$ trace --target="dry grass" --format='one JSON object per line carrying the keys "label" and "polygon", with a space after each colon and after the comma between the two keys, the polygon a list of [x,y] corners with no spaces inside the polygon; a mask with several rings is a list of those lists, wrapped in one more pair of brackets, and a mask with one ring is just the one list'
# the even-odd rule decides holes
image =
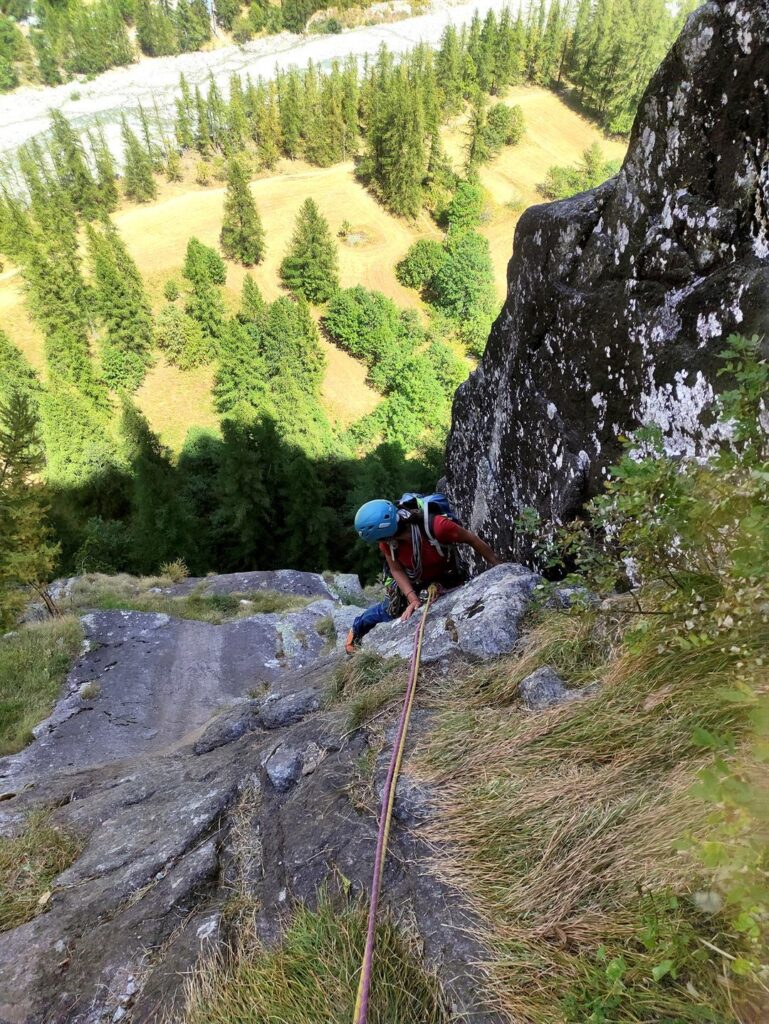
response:
{"label": "dry grass", "polygon": [[[346,905],[336,908],[327,897],[321,896],[315,911],[301,905],[296,908],[278,949],[264,949],[247,929],[240,929],[238,948],[225,957],[213,958],[196,971],[188,986],[187,1002],[183,1017],[174,1019],[173,1024],[290,1024],[341,1024],[352,1020],[359,970],[365,942],[366,914],[363,907]],[[368,1021],[372,1024],[442,1024],[448,1020],[435,978],[427,973],[419,961],[419,950],[413,942],[386,919],[379,926]]]}
{"label": "dry grass", "polygon": [[125,610],[166,614],[172,617],[207,622],[213,624],[263,613],[287,612],[305,607],[313,599],[269,590],[256,591],[248,593],[204,594],[205,582],[201,582],[189,594],[177,596],[153,591],[171,586],[172,582],[168,577],[135,577],[125,574],[110,575],[100,574],[89,574],[78,579],[72,589],[67,605],[73,609]]}
{"label": "dry grass", "polygon": [[74,862],[82,846],[75,837],[53,826],[45,812],[36,812],[30,815],[19,835],[12,838],[0,837],[0,932],[16,927],[31,920],[44,910],[50,898],[52,885],[56,877]]}
{"label": "dry grass", "polygon": [[82,639],[82,631],[79,621],[72,617],[63,617],[20,628],[17,632],[6,638],[0,640],[0,756],[18,751],[32,740],[32,728],[50,713],[64,680],[78,653]]}
{"label": "dry grass", "polygon": [[[436,848],[435,866],[441,875],[468,894],[485,924],[486,938],[494,952],[490,967],[493,991],[508,1020],[528,1024],[561,1024],[565,1021],[729,1021],[729,989],[719,982],[723,960],[701,944],[699,936],[726,950],[735,938],[724,935],[718,918],[701,919],[687,895],[698,882],[690,860],[673,853],[673,842],[686,834],[704,835],[708,808],[690,795],[699,768],[713,760],[694,740],[695,727],[738,735],[745,726],[745,709],[721,699],[720,688],[728,684],[734,660],[726,653],[700,650],[659,654],[650,644],[635,652],[610,643],[595,611],[578,616],[551,613],[534,628],[521,660],[506,658],[458,683],[436,733],[411,767],[433,782],[439,795],[439,816],[428,833]],[[521,676],[544,662],[557,665],[574,679],[601,676],[602,686],[597,697],[531,717],[510,704]],[[651,971],[664,954],[640,944],[649,899],[672,893],[679,896],[660,917],[680,958],[678,978],[654,983]],[[601,949],[626,962],[628,996],[607,995]],[[590,1016],[590,1000],[602,1000],[601,1016]]]}

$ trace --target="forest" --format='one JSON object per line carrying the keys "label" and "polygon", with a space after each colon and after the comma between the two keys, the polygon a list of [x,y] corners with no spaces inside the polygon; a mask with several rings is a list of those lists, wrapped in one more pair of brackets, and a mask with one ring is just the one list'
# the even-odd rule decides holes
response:
{"label": "forest", "polygon": [[[241,45],[257,35],[287,30],[301,33],[313,12],[332,7],[328,0],[256,0],[242,5],[238,0],[214,0],[210,16],[205,0],[97,0],[2,0],[0,7],[0,90],[9,90],[27,81],[54,85],[77,76],[93,76],[109,68],[129,64],[143,56],[155,57],[199,50],[211,42],[212,32],[225,34]],[[643,89],[680,29],[684,16],[698,5],[692,0],[673,5],[657,0],[532,0],[514,21],[503,13],[509,32],[496,33],[486,25],[475,69],[480,87],[494,89],[492,66],[501,63],[494,49],[507,48],[505,75],[511,82],[521,77],[544,86],[568,80],[578,88],[580,98],[612,132],[627,133]],[[453,67],[449,95],[468,70],[460,63]],[[342,0],[332,6],[337,12],[353,5],[351,0]]]}
{"label": "forest", "polygon": [[[122,570],[147,573],[178,559],[194,574],[251,567],[346,568],[372,576],[378,563],[348,528],[355,506],[370,496],[431,487],[439,476],[453,393],[483,349],[496,307],[488,242],[477,230],[484,202],[476,170],[526,131],[522,112],[497,100],[511,83],[580,79],[582,61],[594,69],[601,5],[584,4],[575,14],[557,3],[514,19],[508,12],[475,19],[465,31],[448,27],[436,51],[421,45],[398,60],[384,48],[372,60],[280,72],[272,82],[232,76],[226,97],[212,78],[205,91],[181,78],[172,128],[153,106],[123,118],[121,168],[98,126],[82,135],[56,111],[46,140],[30,142],[4,174],[0,204],[0,250],[23,276],[28,311],[44,335],[47,372],[43,382],[7,337],[0,334],[0,383],[4,529],[13,540],[0,566],[0,582],[38,583],[55,573]],[[339,289],[336,240],[312,199],[305,201],[279,271],[285,294],[267,304],[253,278],[245,276],[239,311],[228,316],[221,295],[228,259],[249,268],[259,264],[269,243],[248,183],[254,172],[269,170],[283,156],[323,167],[354,157],[359,178],[388,210],[408,218],[426,209],[443,231],[443,239],[417,241],[396,268],[402,285],[419,290],[431,310],[428,325],[381,294],[361,287]],[[160,175],[177,181],[187,154],[194,154],[201,179],[216,171],[227,182],[219,251],[190,237],[180,279],[165,286],[165,305],[153,315],[144,281],[109,215],[121,201],[152,202]],[[158,352],[183,370],[211,364],[220,430],[192,430],[176,457],[153,432],[132,398]],[[369,385],[383,397],[375,410],[343,430],[332,427],[318,400],[324,359],[319,332],[365,365]],[[439,127],[462,109],[469,109],[464,174],[453,171],[441,146]],[[596,79],[579,89],[603,120],[620,116],[611,96]],[[564,195],[587,186],[609,168],[591,166],[587,153],[585,168],[561,187]]]}

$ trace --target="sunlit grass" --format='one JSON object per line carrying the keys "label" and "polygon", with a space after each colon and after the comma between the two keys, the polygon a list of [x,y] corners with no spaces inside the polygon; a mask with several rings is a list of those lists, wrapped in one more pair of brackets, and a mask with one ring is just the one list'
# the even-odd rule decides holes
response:
{"label": "sunlit grass", "polygon": [[32,740],[32,728],[49,714],[57,697],[61,686],[78,653],[82,639],[82,630],[78,619],[67,616],[20,628],[14,635],[0,640],[0,755],[18,751]]}

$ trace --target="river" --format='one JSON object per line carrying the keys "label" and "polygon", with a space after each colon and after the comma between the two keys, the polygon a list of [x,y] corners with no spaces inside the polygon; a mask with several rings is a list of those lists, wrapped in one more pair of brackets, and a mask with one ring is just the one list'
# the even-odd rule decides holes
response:
{"label": "river", "polygon": [[112,69],[87,82],[77,81],[54,87],[24,87],[11,94],[0,96],[0,155],[11,156],[20,145],[47,131],[49,110],[58,108],[77,128],[86,129],[98,118],[104,126],[108,142],[116,155],[120,156],[119,122],[121,113],[131,114],[140,102],[149,107],[155,102],[163,119],[170,121],[180,73],[193,85],[206,83],[211,74],[227,95],[227,83],[232,72],[270,78],[276,70],[296,66],[303,67],[310,60],[323,66],[351,54],[362,56],[375,53],[383,42],[393,52],[403,52],[421,41],[437,46],[444,28],[450,24],[460,26],[469,23],[476,9],[483,17],[490,8],[498,12],[505,7],[517,8],[517,0],[474,0],[470,3],[450,5],[441,0],[434,0],[427,13],[390,23],[347,30],[339,34],[298,35],[286,32],[253,40],[243,45],[230,45],[207,52],[197,52],[142,60],[126,67]]}

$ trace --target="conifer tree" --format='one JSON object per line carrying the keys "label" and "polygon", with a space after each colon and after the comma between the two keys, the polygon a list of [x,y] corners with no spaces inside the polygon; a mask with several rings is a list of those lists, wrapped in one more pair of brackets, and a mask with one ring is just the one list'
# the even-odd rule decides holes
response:
{"label": "conifer tree", "polygon": [[256,282],[250,274],[246,274],[243,281],[240,306],[238,313],[238,320],[245,324],[262,324],[266,315],[267,307]]}
{"label": "conifer tree", "polygon": [[[271,394],[274,400],[280,395],[289,396],[289,400],[284,407],[286,414],[290,416],[290,396],[297,397],[296,387],[304,397],[300,404],[307,406],[306,396],[317,396],[326,361],[319,346],[318,332],[305,301],[281,297],[271,304],[265,324],[261,332],[261,351],[270,383]],[[295,408],[297,416],[300,410]]]}
{"label": "conifer tree", "polygon": [[124,167],[123,176],[124,190],[127,197],[139,202],[146,202],[156,198],[157,189],[153,174],[152,161],[145,148],[123,117],[121,131],[124,147]]}
{"label": "conifer tree", "polygon": [[441,45],[437,59],[437,72],[444,98],[443,105],[443,111],[446,116],[450,116],[458,112],[461,108],[464,91],[464,86],[462,72],[462,53],[456,28],[452,25],[448,25],[445,29],[441,41]]}
{"label": "conifer tree", "polygon": [[102,214],[112,212],[118,204],[117,172],[114,159],[106,142],[101,124],[97,122],[95,129],[88,132],[88,137],[96,173],[96,185],[98,197],[98,207]]}
{"label": "conifer tree", "polygon": [[130,468],[131,489],[130,493],[131,511],[129,522],[132,561],[140,572],[149,573],[157,570],[160,563],[180,557],[192,526],[178,487],[178,482],[170,452],[152,431],[145,418],[132,402],[123,396],[120,431]]}
{"label": "conifer tree", "polygon": [[283,153],[291,159],[295,159],[301,154],[301,143],[303,127],[301,85],[298,72],[293,68],[278,78],[279,114]]}
{"label": "conifer tree", "polygon": [[149,56],[162,56],[175,54],[178,50],[176,26],[171,9],[164,0],[136,0],[136,23],[137,41],[142,52]]}
{"label": "conifer tree", "polygon": [[4,332],[0,331],[0,404],[7,405],[13,393],[21,394],[28,397],[35,408],[41,389],[39,380],[35,372],[19,349],[13,344]]}
{"label": "conifer tree", "polygon": [[50,150],[55,170],[61,186],[69,197],[74,209],[89,219],[95,217],[99,208],[99,200],[98,187],[89,168],[81,141],[66,118],[57,110],[52,110],[50,115],[52,136]]}
{"label": "conifer tree", "polygon": [[203,43],[210,39],[211,31],[209,14],[204,0],[178,0],[175,10],[175,19],[179,52],[192,52],[200,49]]}
{"label": "conifer tree", "polygon": [[52,542],[51,532],[46,523],[44,493],[39,478],[44,462],[36,410],[29,394],[14,390],[0,406],[0,537],[4,538],[0,550],[0,628],[12,627],[29,597],[29,589],[42,593],[55,565],[59,547]]}
{"label": "conifer tree", "polygon": [[204,340],[201,328],[197,321],[172,304],[168,304],[161,309],[155,318],[154,329],[154,339],[157,346],[164,354],[169,362],[183,370],[188,370],[207,363],[210,359],[208,347]]}
{"label": "conifer tree", "polygon": [[261,352],[261,335],[258,325],[253,323],[245,324],[231,321],[223,333],[219,363],[214,384],[214,400],[217,411],[224,415],[249,406],[251,412],[262,410],[269,405],[269,393],[267,383],[267,370]]}
{"label": "conifer tree", "polygon": [[225,267],[219,255],[193,238],[188,243],[186,258],[182,273],[192,283],[192,290],[188,297],[185,310],[200,326],[203,342],[203,361],[210,361],[219,353],[221,340],[225,330],[225,313],[222,298],[216,286],[217,281],[224,281]]}
{"label": "conifer tree", "polygon": [[102,348],[102,367],[105,379],[112,388],[132,391],[140,386],[151,358],[152,339],[152,316],[139,271],[111,222],[105,220],[99,229],[89,227],[87,234],[88,244],[95,284],[94,294],[95,304],[106,327]]}
{"label": "conifer tree", "polygon": [[265,250],[264,233],[256,205],[249,189],[247,174],[241,160],[232,157],[227,166],[227,189],[225,198],[223,223],[220,235],[220,244],[225,255],[247,266],[260,263],[263,259]]}
{"label": "conifer tree", "polygon": [[423,200],[423,184],[427,162],[425,148],[424,127],[419,96],[411,89],[402,69],[398,69],[388,99],[388,106],[379,140],[380,151],[378,180],[385,203],[396,213],[414,218],[421,208]]}
{"label": "conifer tree", "polygon": [[112,432],[110,415],[96,405],[90,397],[84,395],[70,382],[54,378],[49,381],[41,400],[41,414],[44,444],[47,457],[47,480],[54,485],[64,487],[78,487],[108,476],[122,464]]}
{"label": "conifer tree", "polygon": [[179,85],[180,92],[175,101],[176,115],[174,127],[177,144],[181,150],[191,149],[194,144],[193,123],[194,115],[193,100],[185,76],[181,74]]}
{"label": "conifer tree", "polygon": [[327,301],[339,287],[338,259],[336,245],[331,235],[328,223],[320,213],[313,199],[307,198],[303,204],[298,215],[294,234],[289,251],[281,265],[280,272],[283,282],[288,289],[312,302],[318,303]]}
{"label": "conifer tree", "polygon": [[207,106],[200,89],[196,84],[194,95],[195,125],[194,137],[195,147],[202,156],[207,156],[211,150],[212,144]]}
{"label": "conifer tree", "polygon": [[224,285],[226,280],[226,267],[220,255],[212,248],[203,244],[193,236],[188,242],[182,274],[185,278],[193,283],[203,279],[215,284]]}

